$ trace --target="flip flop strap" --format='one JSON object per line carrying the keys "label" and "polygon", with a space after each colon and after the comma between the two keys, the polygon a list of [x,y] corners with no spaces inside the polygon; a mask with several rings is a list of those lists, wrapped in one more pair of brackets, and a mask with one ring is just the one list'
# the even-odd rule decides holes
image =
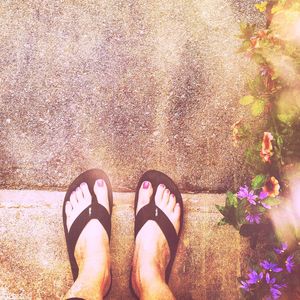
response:
{"label": "flip flop strap", "polygon": [[72,255],[74,255],[74,252],[77,241],[82,231],[88,222],[92,219],[97,219],[103,226],[106,231],[109,238],[110,240],[111,230],[111,219],[110,215],[105,207],[97,202],[97,203],[94,202],[81,212],[81,213],[75,220],[71,226],[69,233],[67,237],[68,241],[68,243],[70,246],[69,250]]}
{"label": "flip flop strap", "polygon": [[156,222],[162,231],[168,243],[170,250],[171,257],[175,256],[179,239],[175,229],[173,225],[168,217],[159,207],[151,205],[151,202],[140,209],[135,219],[135,238],[140,230],[143,226],[148,220],[152,220]]}

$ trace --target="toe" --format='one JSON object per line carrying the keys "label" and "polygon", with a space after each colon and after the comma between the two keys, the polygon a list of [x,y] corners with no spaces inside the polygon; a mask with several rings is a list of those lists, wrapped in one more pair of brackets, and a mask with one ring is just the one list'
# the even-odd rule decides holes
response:
{"label": "toe", "polygon": [[150,202],[150,198],[153,192],[153,189],[151,183],[148,181],[144,181],[141,186],[139,192],[139,194],[137,208],[136,212],[138,212],[142,207],[146,205]]}
{"label": "toe", "polygon": [[174,208],[174,212],[173,217],[174,215],[174,220],[173,224],[176,230],[177,234],[178,234],[180,227],[180,219],[181,209],[179,203],[176,203]]}
{"label": "toe", "polygon": [[169,189],[165,189],[163,195],[161,204],[164,206],[168,206],[167,205],[169,201],[170,195],[170,191]]}
{"label": "toe", "polygon": [[82,202],[84,198],[83,197],[83,193],[80,187],[77,187],[75,191],[76,195],[76,196],[78,203],[81,203]]}
{"label": "toe", "polygon": [[175,207],[176,203],[176,199],[174,195],[175,194],[171,194],[168,202],[168,209],[171,211],[173,211]]}
{"label": "toe", "polygon": [[155,196],[155,202],[157,206],[161,206],[160,205],[162,201],[164,192],[166,188],[165,185],[161,184],[157,187],[157,190]]}
{"label": "toe", "polygon": [[78,203],[76,193],[77,192],[73,191],[70,196],[70,201],[73,209],[77,207]]}
{"label": "toe", "polygon": [[65,212],[67,217],[70,217],[72,210],[72,206],[70,202],[71,201],[67,201],[65,207]]}
{"label": "toe", "polygon": [[83,194],[83,197],[84,201],[91,203],[91,196],[87,183],[83,182],[84,183],[81,183],[80,187]]}
{"label": "toe", "polygon": [[108,197],[108,193],[107,186],[104,180],[102,179],[97,179],[94,185],[94,191],[96,195],[98,203],[99,203],[105,207],[110,214],[110,212]]}
{"label": "toe", "polygon": [[181,211],[181,209],[179,203],[176,203],[174,209],[174,215],[176,219],[179,219]]}

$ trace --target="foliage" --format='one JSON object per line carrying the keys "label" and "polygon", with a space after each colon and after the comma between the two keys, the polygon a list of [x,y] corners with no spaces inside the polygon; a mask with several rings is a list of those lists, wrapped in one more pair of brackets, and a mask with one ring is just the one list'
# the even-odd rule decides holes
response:
{"label": "foliage", "polygon": [[265,14],[267,22],[265,28],[260,29],[254,24],[240,24],[241,33],[239,37],[242,41],[238,52],[243,54],[258,65],[258,74],[248,82],[249,94],[240,99],[240,104],[249,108],[252,118],[264,120],[263,131],[254,131],[247,122],[238,121],[232,126],[235,145],[244,140],[249,145],[245,153],[247,161],[256,175],[248,184],[241,187],[237,193],[227,192],[225,206],[216,206],[223,217],[218,225],[230,224],[238,230],[242,236],[249,237],[251,249],[256,249],[257,242],[263,240],[265,252],[259,254],[265,259],[250,263],[250,270],[248,274],[238,279],[241,284],[242,295],[247,299],[276,299],[285,293],[300,285],[300,242],[296,245],[289,245],[284,241],[280,241],[276,235],[269,215],[274,208],[283,204],[285,199],[279,196],[279,190],[283,196],[288,185],[284,178],[284,166],[300,159],[300,140],[299,136],[300,128],[300,0],[268,0],[255,4],[258,11]]}
{"label": "foliage", "polygon": [[[288,1],[290,0],[271,0],[264,1],[255,5],[258,10],[266,14],[267,22],[265,29],[260,29],[254,24],[240,24],[241,33],[239,37],[242,41],[239,52],[245,53],[246,57],[256,63],[258,67],[258,73],[253,79],[249,80],[248,85],[249,94],[240,99],[240,104],[248,107],[253,117],[261,119],[265,121],[265,127],[264,131],[271,132],[274,137],[273,146],[276,154],[272,158],[272,170],[278,177],[282,177],[282,167],[300,158],[300,141],[299,137],[300,119],[300,18],[300,0]],[[235,130],[234,135],[240,140],[245,138],[252,141],[253,146],[246,150],[246,155],[248,163],[252,166],[254,172],[263,172],[267,169],[263,162],[259,162],[255,157],[257,157],[261,132],[256,132],[252,130],[246,135],[239,132],[246,126],[241,123]]]}

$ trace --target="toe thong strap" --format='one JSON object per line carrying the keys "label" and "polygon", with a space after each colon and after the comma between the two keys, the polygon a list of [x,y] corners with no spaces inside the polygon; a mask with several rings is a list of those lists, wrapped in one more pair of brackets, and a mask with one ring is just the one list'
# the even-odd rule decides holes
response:
{"label": "toe thong strap", "polygon": [[148,220],[153,220],[153,206],[149,203],[141,208],[135,218],[135,224],[134,228],[135,238],[136,238],[138,233],[140,230]]}
{"label": "toe thong strap", "polygon": [[106,208],[102,205],[97,202],[98,203],[92,202],[94,203],[90,205],[84,210],[81,213],[75,220],[71,227],[67,239],[68,237],[68,242],[70,246],[68,250],[72,254],[74,254],[75,247],[78,239],[82,231],[88,222],[92,219],[98,219],[99,221],[103,226],[106,231],[109,238],[110,240],[111,228],[111,219],[109,214]]}
{"label": "toe thong strap", "polygon": [[141,208],[138,213],[136,217],[135,226],[135,239],[139,231],[148,220],[154,220],[158,224],[164,235],[168,243],[170,250],[171,257],[174,257],[176,253],[179,238],[173,225],[168,217],[159,207],[151,205],[151,202],[149,204]]}

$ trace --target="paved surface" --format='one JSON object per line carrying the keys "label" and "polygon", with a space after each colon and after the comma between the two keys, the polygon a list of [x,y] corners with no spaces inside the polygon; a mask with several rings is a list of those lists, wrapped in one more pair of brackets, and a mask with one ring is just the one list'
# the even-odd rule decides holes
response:
{"label": "paved surface", "polygon": [[[0,196],[0,299],[61,299],[72,283],[71,276],[64,238],[61,216],[61,212],[64,193],[60,192],[34,191],[23,191],[1,190]],[[184,194],[185,216],[185,223],[178,253],[171,277],[170,285],[178,299],[184,300],[189,299],[238,299],[238,283],[236,278],[240,273],[241,263],[240,256],[246,248],[236,231],[229,226],[218,227],[216,223],[220,219],[220,215],[213,206],[217,204],[223,204],[226,195],[210,194]],[[133,193],[114,193],[111,250],[112,258],[113,284],[109,299],[133,299],[128,288],[128,280],[133,247]]]}
{"label": "paved surface", "polygon": [[234,148],[231,142],[231,125],[244,114],[237,102],[243,92],[246,75],[251,69],[247,61],[235,53],[239,42],[236,37],[239,30],[238,22],[242,20],[261,20],[253,5],[260,1],[226,0],[173,0],[169,1],[145,0],[63,1],[8,0],[0,2],[0,188],[63,189],[80,172],[91,167],[102,167],[110,175],[115,190],[124,191],[134,189],[138,178],[147,169],[158,169],[169,173],[184,191],[223,191],[238,185],[246,174],[239,150]]}

